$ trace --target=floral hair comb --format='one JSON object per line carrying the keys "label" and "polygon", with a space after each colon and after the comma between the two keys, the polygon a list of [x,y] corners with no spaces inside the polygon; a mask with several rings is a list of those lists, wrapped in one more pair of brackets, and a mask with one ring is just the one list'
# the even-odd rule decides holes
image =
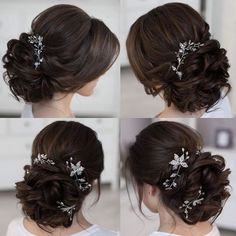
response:
{"label": "floral hair comb", "polygon": [[76,205],[68,206],[64,204],[65,203],[61,201],[57,201],[58,207],[62,212],[66,212],[70,217],[71,222],[73,219],[73,212],[76,208]]}
{"label": "floral hair comb", "polygon": [[73,158],[71,157],[69,161],[66,161],[67,168],[70,170],[70,176],[73,177],[74,175],[75,179],[75,180],[78,185],[80,190],[85,191],[91,188],[91,184],[88,183],[85,179],[85,177],[82,177],[84,169],[86,169],[81,165],[81,161],[80,161],[75,164],[73,162]]}
{"label": "floral hair comb", "polygon": [[[81,165],[81,161],[80,161],[75,164],[73,163],[73,159],[71,156],[69,160],[70,161],[66,161],[66,166],[70,172],[70,177],[75,177],[75,181],[81,191],[85,191],[91,189],[92,185],[88,183],[83,175],[85,168]],[[76,205],[69,206],[67,205],[62,201],[57,201],[56,204],[57,202],[58,209],[62,210],[61,211],[67,213],[70,218],[71,221],[73,218],[73,211],[75,211],[76,207]],[[33,161],[33,165],[41,165],[45,164],[50,165],[55,165],[55,162],[52,160],[48,158],[46,154],[38,154],[37,159],[36,157]],[[31,169],[27,169],[25,174],[29,174],[30,170]]]}
{"label": "floral hair comb", "polygon": [[179,207],[179,209],[183,209],[184,210],[185,218],[188,219],[189,217],[189,211],[193,209],[193,207],[196,207],[197,205],[201,205],[203,200],[204,200],[204,199],[203,195],[206,194],[202,191],[202,187],[200,187],[199,191],[198,189],[198,194],[197,198],[191,201],[189,200],[185,200],[183,204]]}
{"label": "floral hair comb", "polygon": [[179,46],[179,50],[180,51],[176,52],[177,64],[177,66],[172,66],[172,70],[175,72],[179,79],[180,80],[182,79],[183,73],[184,72],[180,71],[180,66],[183,65],[185,60],[187,56],[190,52],[194,52],[202,46],[204,46],[204,44],[199,43],[195,43],[190,40],[189,41],[189,42],[180,43]]}
{"label": "floral hair comb", "polygon": [[34,49],[34,54],[36,59],[34,63],[35,69],[37,69],[40,65],[42,63],[43,59],[42,53],[45,46],[43,44],[43,37],[38,35],[29,35],[28,38],[28,42],[33,45]]}
{"label": "floral hair comb", "polygon": [[171,173],[170,178],[166,179],[163,185],[165,188],[165,190],[171,190],[177,186],[176,180],[180,175],[179,173],[181,168],[187,168],[188,166],[189,165],[185,162],[189,159],[189,154],[187,150],[186,152],[184,148],[182,148],[182,154],[179,156],[178,154],[174,153],[174,160],[170,161],[169,164],[170,166],[171,164],[172,175]]}
{"label": "floral hair comb", "polygon": [[39,153],[37,157],[37,159],[36,157],[33,161],[33,164],[42,164],[55,165],[55,162],[53,161],[54,160],[48,159],[46,154],[41,154]]}

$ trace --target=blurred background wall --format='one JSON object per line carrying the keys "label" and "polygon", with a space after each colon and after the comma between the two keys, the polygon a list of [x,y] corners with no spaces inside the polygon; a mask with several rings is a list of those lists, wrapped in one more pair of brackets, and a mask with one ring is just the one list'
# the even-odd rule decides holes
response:
{"label": "blurred background wall", "polygon": [[[221,236],[231,236],[236,235],[236,230],[235,219],[231,216],[236,210],[236,157],[236,136],[235,119],[221,119],[212,121],[212,119],[169,119],[167,120],[183,123],[195,129],[200,133],[204,140],[204,150],[212,152],[212,154],[217,154],[221,155],[225,158],[227,167],[231,169],[232,172],[230,176],[230,183],[232,187],[231,197],[227,201],[222,213],[216,221],[217,224],[220,228]],[[132,206],[130,202],[125,184],[124,176],[122,173],[121,180],[121,212],[120,210],[121,218],[121,236],[128,236],[133,235],[140,236],[144,236],[158,229],[159,222],[159,218],[157,214],[153,214],[143,206],[145,216],[141,215],[138,209],[137,200],[131,185],[129,185],[129,191],[132,202]],[[135,136],[143,129],[153,122],[168,119],[121,119],[120,128],[120,144],[121,166],[122,166],[128,154],[128,148],[135,140]]]}
{"label": "blurred background wall", "polygon": [[[15,182],[22,180],[24,173],[23,166],[30,163],[31,149],[33,140],[38,132],[47,125],[59,119],[6,119],[2,118],[0,121],[0,216],[1,220],[0,225],[0,235],[5,235],[7,227],[10,221],[16,217],[21,215],[21,205],[19,205],[15,195]],[[92,207],[91,206],[96,198],[96,192],[91,193],[86,202],[84,209],[85,214],[92,223],[99,224],[111,229],[119,230],[119,178],[118,167],[119,163],[118,150],[118,119],[108,118],[103,119],[99,118],[94,119],[92,118],[81,118],[79,121],[95,130],[97,132],[99,140],[102,142],[105,156],[105,168],[102,174],[102,190],[101,197],[98,203]],[[101,211],[104,213],[101,215]]]}
{"label": "blurred background wall", "polygon": [[[171,2],[180,2],[188,4],[200,13],[210,25],[210,29],[212,36],[220,41],[222,47],[223,47],[227,50],[227,54],[231,65],[230,71],[230,82],[233,88],[236,86],[236,82],[234,78],[236,77],[236,46],[235,42],[236,34],[236,13],[235,15],[236,7],[236,0],[122,0],[121,23],[122,21],[121,34],[121,42],[122,46],[121,57],[121,117],[138,117],[142,118],[155,117],[159,111],[163,110],[164,104],[160,97],[153,98],[150,94],[149,97],[145,92],[142,85],[136,79],[130,67],[125,50],[125,43],[130,26],[134,23],[136,19],[150,10],[160,5]],[[229,96],[232,106],[234,117],[236,114],[236,91],[233,89]]]}
{"label": "blurred background wall", "polygon": [[[24,0],[19,1],[17,0],[0,0],[0,59],[6,53],[7,43],[10,39],[17,38],[17,39],[22,32],[29,32],[32,20],[41,12],[51,6],[58,4],[70,4],[75,5],[81,8],[90,15],[96,18],[103,20],[106,25],[119,37],[119,14],[120,4],[119,0],[98,0],[100,1],[92,0],[69,0],[65,1],[61,0],[42,0],[38,1]],[[119,75],[120,73],[119,58],[112,67],[106,74],[102,76],[92,96],[88,97],[83,97],[79,95],[75,96],[72,103],[72,108],[76,116],[85,117],[115,117],[119,114],[120,94],[120,90]],[[1,61],[0,64],[0,73],[1,77],[0,82],[0,117],[12,117],[19,116],[23,106],[23,102],[21,103],[17,102],[10,93],[9,89],[6,85],[2,78],[3,70]]]}

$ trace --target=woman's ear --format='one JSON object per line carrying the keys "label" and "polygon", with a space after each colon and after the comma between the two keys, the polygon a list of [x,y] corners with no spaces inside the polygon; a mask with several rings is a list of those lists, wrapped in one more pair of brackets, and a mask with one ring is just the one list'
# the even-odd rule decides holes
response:
{"label": "woman's ear", "polygon": [[160,196],[159,195],[160,191],[158,187],[150,185],[149,186],[150,191],[149,189],[150,193],[150,195],[154,197]]}
{"label": "woman's ear", "polygon": [[143,189],[143,202],[148,209],[153,212],[158,212],[158,208],[159,198],[160,191],[158,187],[152,185],[146,184],[144,184]]}

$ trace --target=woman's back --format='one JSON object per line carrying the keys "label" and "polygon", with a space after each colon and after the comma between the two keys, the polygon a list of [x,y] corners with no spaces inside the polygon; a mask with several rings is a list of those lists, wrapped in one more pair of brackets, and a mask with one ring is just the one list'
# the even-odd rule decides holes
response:
{"label": "woman's back", "polygon": [[[6,236],[36,236],[36,234],[34,234],[28,231],[24,225],[24,219],[22,216],[21,218],[17,218],[15,219],[9,224],[7,234]],[[70,234],[67,235],[76,236],[116,236],[119,234],[117,233],[103,228],[98,225],[95,224],[81,231]],[[43,236],[45,235],[49,235],[48,233],[44,231],[45,232],[41,235]],[[63,233],[62,235],[66,235],[68,234]]]}

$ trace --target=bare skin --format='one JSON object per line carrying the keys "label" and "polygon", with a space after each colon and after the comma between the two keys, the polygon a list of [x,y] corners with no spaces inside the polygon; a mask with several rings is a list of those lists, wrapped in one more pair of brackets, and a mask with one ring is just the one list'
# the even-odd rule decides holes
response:
{"label": "bare skin", "polygon": [[54,95],[54,98],[48,101],[44,101],[37,103],[33,103],[32,106],[32,110],[34,117],[40,118],[45,117],[45,118],[56,117],[74,117],[74,116],[70,108],[71,102],[72,99],[74,95],[73,93],[69,94],[60,94],[58,93]]}
{"label": "bare skin", "polygon": [[[56,93],[52,99],[48,101],[42,101],[38,103],[34,103],[32,104],[32,108],[33,116],[36,118],[51,118],[58,117],[71,118],[75,117],[72,111],[71,110],[71,103],[72,99],[75,94],[76,93],[70,93],[66,94],[60,93]],[[98,79],[97,79],[88,83],[80,89],[79,89],[77,93],[83,96],[88,96],[92,95],[98,81]]]}
{"label": "bare skin", "polygon": [[199,118],[204,114],[206,110],[204,109],[197,112],[192,113],[190,112],[186,112],[184,113],[180,111],[173,105],[169,106],[166,106],[162,112],[157,115],[158,118],[174,118],[178,117],[185,118]]}
{"label": "bare skin", "polygon": [[45,231],[39,227],[38,226],[34,221],[28,218],[25,218],[23,223],[26,230],[35,235],[42,236],[68,236],[85,230],[92,226],[92,224],[87,221],[83,215],[82,212],[78,212],[78,213],[77,217],[74,216],[73,222],[71,226],[72,227],[66,228],[62,227],[54,228],[49,227],[45,228],[48,232]]}
{"label": "bare skin", "polygon": [[183,236],[203,236],[207,234],[212,231],[212,226],[208,221],[202,222],[198,222],[197,224],[193,225],[189,225],[187,224],[179,217],[173,212],[169,209],[166,208],[159,197],[160,191],[157,187],[150,186],[152,185],[145,184],[144,187],[143,202],[145,205],[151,212],[158,213],[160,218],[160,225],[158,229],[156,230],[163,232],[170,233]]}

